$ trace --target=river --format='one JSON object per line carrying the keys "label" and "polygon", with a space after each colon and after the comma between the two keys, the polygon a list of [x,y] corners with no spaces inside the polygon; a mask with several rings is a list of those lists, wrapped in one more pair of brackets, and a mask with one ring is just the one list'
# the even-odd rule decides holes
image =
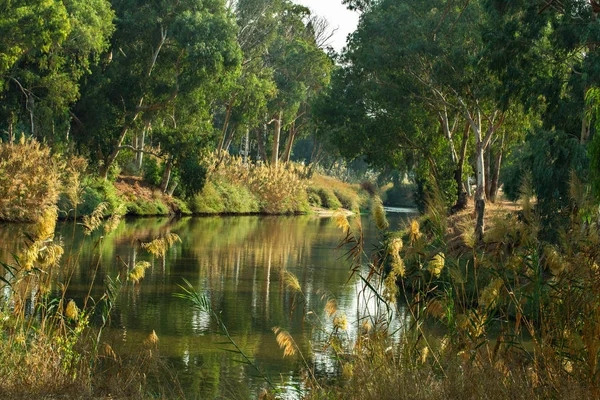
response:
{"label": "river", "polygon": [[[244,216],[240,217],[163,218],[131,219],[122,221],[115,232],[100,240],[100,234],[84,239],[81,227],[70,222],[58,224],[56,237],[65,247],[63,263],[74,267],[54,272],[52,294],[59,296],[60,284],[70,280],[67,295],[80,305],[90,289],[92,278],[97,275],[90,293],[95,300],[101,298],[107,277],[116,277],[125,264],[132,265],[141,260],[149,261],[151,266],[141,284],[128,283],[121,292],[112,315],[110,328],[103,337],[118,354],[133,355],[139,352],[145,339],[154,330],[159,339],[158,350],[177,377],[186,398],[254,398],[265,384],[249,367],[234,361],[240,357],[222,348],[228,348],[209,315],[195,310],[184,300],[173,296],[186,278],[198,292],[207,295],[235,341],[276,384],[286,390],[290,399],[302,387],[301,358],[297,355],[285,359],[272,330],[276,326],[289,330],[302,351],[314,364],[317,376],[334,376],[337,372],[336,363],[326,351],[320,351],[318,344],[323,342],[331,322],[324,314],[325,296],[335,296],[340,310],[348,316],[348,339],[352,337],[357,313],[362,306],[360,296],[361,283],[357,276],[349,280],[349,264],[338,245],[343,235],[333,219],[307,216],[284,217]],[[13,253],[18,250],[27,227],[23,225],[0,225],[0,260],[11,262]],[[167,232],[177,233],[183,241],[171,248],[165,257],[155,259],[140,249],[140,244]],[[284,284],[284,270],[296,274],[306,298],[306,309]],[[377,230],[368,216],[361,217],[367,251],[377,239]],[[319,329],[304,316],[311,309],[325,321],[325,330]],[[388,214],[392,227],[401,228],[409,214]],[[350,220],[355,227],[357,217]]]}

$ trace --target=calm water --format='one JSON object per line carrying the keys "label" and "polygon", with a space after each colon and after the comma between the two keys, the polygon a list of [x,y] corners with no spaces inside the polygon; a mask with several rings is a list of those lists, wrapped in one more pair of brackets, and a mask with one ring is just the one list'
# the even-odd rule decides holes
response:
{"label": "calm water", "polygon": [[[302,367],[297,356],[283,358],[272,331],[273,326],[280,326],[291,333],[305,354],[311,355],[317,374],[324,376],[336,374],[336,363],[324,352],[311,353],[325,338],[325,334],[303,318],[303,307],[292,301],[292,294],[283,281],[283,271],[288,270],[296,275],[308,300],[308,307],[324,318],[322,296],[328,292],[337,298],[338,308],[348,314],[349,336],[353,336],[352,325],[361,306],[360,281],[356,279],[349,280],[349,266],[344,257],[344,251],[336,248],[343,235],[331,218],[299,217],[267,217],[245,216],[173,219],[165,218],[141,219],[122,221],[116,232],[103,239],[99,247],[94,247],[99,236],[84,239],[80,228],[68,223],[59,225],[57,235],[65,247],[65,258],[70,257],[75,267],[67,295],[80,305],[88,290],[97,264],[98,271],[91,295],[98,300],[102,294],[106,277],[116,277],[123,262],[132,265],[143,259],[152,263],[140,285],[128,284],[122,291],[113,314],[111,328],[104,337],[119,353],[132,354],[139,351],[145,338],[154,330],[158,336],[160,354],[170,361],[187,398],[255,398],[264,385],[249,367],[237,363],[233,354],[222,350],[224,338],[216,334],[216,326],[207,314],[192,309],[186,301],[173,297],[185,277],[200,292],[206,294],[236,341],[276,383],[289,389],[289,397],[294,398],[294,389],[302,380],[297,371]],[[140,242],[148,241],[167,232],[175,232],[183,241],[172,248],[164,259],[154,259],[138,247]],[[11,261],[11,252],[18,249],[25,227],[21,225],[0,225],[0,260]],[[369,218],[363,217],[362,222],[367,244],[376,240],[376,230]],[[408,214],[389,214],[392,227],[400,227]],[[58,296],[58,282],[66,282],[68,275],[67,271],[57,271],[53,293]]]}

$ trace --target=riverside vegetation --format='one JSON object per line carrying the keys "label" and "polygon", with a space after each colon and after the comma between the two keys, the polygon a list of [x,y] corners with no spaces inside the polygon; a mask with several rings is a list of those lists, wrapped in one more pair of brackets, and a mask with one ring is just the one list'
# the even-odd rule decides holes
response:
{"label": "riverside vegetation", "polygon": [[[599,289],[600,117],[600,3],[596,0],[529,1],[477,0],[341,0],[361,17],[340,55],[327,47],[332,34],[326,21],[291,0],[183,1],[49,0],[41,2],[11,1],[0,7],[0,220],[34,222],[24,246],[2,270],[7,295],[2,304],[2,388],[9,396],[19,390],[15,384],[30,384],[32,394],[80,393],[122,396],[177,396],[177,387],[151,386],[163,378],[145,381],[156,364],[156,337],[150,337],[138,360],[126,362],[102,346],[102,334],[116,295],[140,283],[145,265],[123,265],[123,273],[108,281],[105,295],[77,305],[64,296],[76,254],[65,255],[52,236],[56,217],[81,221],[91,231],[104,221],[107,236],[121,215],[262,213],[277,214],[307,213],[314,207],[355,210],[371,208],[381,236],[374,249],[366,249],[360,228],[341,215],[337,217],[351,265],[348,272],[363,283],[362,297],[369,299],[356,322],[338,313],[334,299],[324,296],[322,308],[307,300],[308,289],[286,272],[281,280],[294,294],[291,305],[328,338],[320,344],[337,362],[337,369],[327,379],[315,373],[313,351],[302,351],[283,325],[273,330],[287,357],[297,357],[306,378],[296,389],[305,397],[416,398],[600,398],[600,294]],[[423,214],[400,233],[389,228],[379,194],[389,203],[414,202]],[[195,309],[209,314],[227,339],[227,328],[196,288],[184,286],[181,293]],[[336,164],[352,169],[362,185],[341,183],[318,172],[333,171]],[[267,382],[265,397],[281,394],[237,342],[232,349]],[[168,234],[143,247],[162,254],[177,238]],[[47,293],[47,281],[55,274],[64,277],[60,293]],[[31,367],[43,378],[31,383]],[[103,321],[90,329],[92,314]],[[404,194],[407,181],[414,193]]]}

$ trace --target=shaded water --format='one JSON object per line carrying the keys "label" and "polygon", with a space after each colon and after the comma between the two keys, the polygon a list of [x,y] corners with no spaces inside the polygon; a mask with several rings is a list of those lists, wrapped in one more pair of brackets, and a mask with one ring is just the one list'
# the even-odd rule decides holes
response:
{"label": "shaded water", "polygon": [[[65,258],[71,257],[75,267],[67,294],[81,306],[98,265],[92,297],[99,299],[103,292],[106,277],[115,277],[124,264],[134,265],[136,261],[146,260],[152,263],[140,285],[129,284],[123,289],[112,316],[111,330],[103,337],[118,351],[132,354],[139,351],[145,338],[154,330],[159,338],[160,354],[169,360],[188,398],[254,398],[265,384],[248,367],[235,362],[236,355],[222,350],[224,338],[216,334],[216,326],[207,314],[192,309],[186,301],[173,296],[186,278],[200,292],[208,295],[214,309],[220,313],[233,338],[277,384],[292,389],[301,385],[300,362],[297,356],[283,358],[271,328],[277,325],[289,331],[305,354],[311,354],[310,349],[325,339],[326,335],[305,320],[302,307],[295,307],[289,290],[283,282],[283,271],[288,270],[296,275],[307,298],[309,308],[322,313],[324,303],[321,298],[326,291],[337,298],[338,308],[347,314],[350,328],[356,319],[359,303],[360,282],[356,278],[349,280],[349,265],[344,258],[344,251],[336,248],[343,235],[331,218],[243,216],[172,219],[166,218],[139,219],[123,221],[114,233],[103,239],[97,248],[99,236],[84,239],[80,227],[69,223],[59,224],[57,235],[65,247]],[[154,259],[139,248],[139,243],[148,241],[167,232],[175,232],[183,241],[172,248],[164,259]],[[0,226],[0,260],[11,261],[11,252],[16,251],[26,227],[19,225]],[[336,374],[336,363],[325,352],[312,354],[316,373],[322,376]],[[362,222],[368,250],[377,237],[376,229],[367,217],[363,217]],[[54,296],[59,294],[58,282],[67,282],[67,271],[57,271],[53,288]],[[393,227],[400,227],[407,214],[389,215]]]}

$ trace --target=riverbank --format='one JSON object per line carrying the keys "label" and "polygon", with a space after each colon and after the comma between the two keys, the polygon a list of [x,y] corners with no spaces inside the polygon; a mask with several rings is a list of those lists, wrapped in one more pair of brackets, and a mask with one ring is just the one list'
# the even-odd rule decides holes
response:
{"label": "riverbank", "polygon": [[[116,214],[124,216],[207,215],[286,215],[309,214],[315,209],[335,210],[344,209],[356,212],[370,208],[369,199],[372,183],[364,186],[342,182],[334,178],[314,173],[310,167],[294,163],[287,163],[274,168],[259,162],[244,163],[241,159],[227,155],[218,156],[214,154],[207,155],[199,167],[196,185],[197,191],[190,191],[186,182],[180,182],[180,177],[174,176],[168,191],[162,188],[159,169],[147,168],[138,175],[131,174],[111,174],[107,180],[94,175],[86,160],[80,157],[52,154],[49,148],[33,140],[24,140],[18,144],[0,144],[2,155],[0,162],[0,221],[28,222],[35,221],[50,207],[56,206],[59,219],[78,219],[93,213],[100,204],[104,204],[102,213],[105,218]],[[151,158],[146,165],[157,166]]]}

